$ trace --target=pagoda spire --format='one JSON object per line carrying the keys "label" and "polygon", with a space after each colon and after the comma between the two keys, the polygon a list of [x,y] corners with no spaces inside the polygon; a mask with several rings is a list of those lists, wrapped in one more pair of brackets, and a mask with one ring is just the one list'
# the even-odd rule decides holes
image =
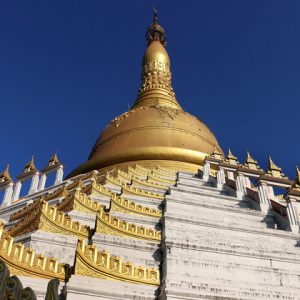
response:
{"label": "pagoda spire", "polygon": [[151,106],[165,106],[181,110],[181,106],[177,102],[171,83],[170,59],[166,50],[166,33],[163,27],[158,23],[158,11],[154,8],[153,10],[154,14],[152,23],[146,31],[146,36],[147,48],[144,55],[142,63],[141,86],[139,90],[138,96],[132,108]]}

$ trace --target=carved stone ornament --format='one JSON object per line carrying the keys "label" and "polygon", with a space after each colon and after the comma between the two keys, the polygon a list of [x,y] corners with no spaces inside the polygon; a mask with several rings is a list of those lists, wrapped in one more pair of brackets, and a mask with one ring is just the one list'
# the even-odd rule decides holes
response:
{"label": "carved stone ornament", "polygon": [[36,300],[36,297],[34,291],[30,288],[29,287],[23,288],[22,284],[16,275],[10,277],[10,273],[8,268],[4,262],[4,261],[0,259],[0,299],[3,300]]}

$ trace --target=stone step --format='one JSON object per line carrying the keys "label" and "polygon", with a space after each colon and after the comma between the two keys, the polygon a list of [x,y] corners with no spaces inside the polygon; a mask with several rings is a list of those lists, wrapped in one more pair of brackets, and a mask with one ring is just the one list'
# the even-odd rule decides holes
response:
{"label": "stone step", "polygon": [[296,236],[287,235],[277,230],[266,229],[263,231],[240,231],[224,228],[218,228],[218,229],[211,227],[202,227],[197,230],[196,227],[189,226],[187,231],[187,226],[180,228],[173,222],[168,222],[165,226],[173,226],[173,230],[165,230],[165,242],[175,249],[189,249],[189,251],[201,251],[222,253],[226,253],[232,255],[242,255],[250,257],[257,257],[275,259],[282,259],[300,262],[300,248],[298,245],[298,240]]}
{"label": "stone step", "polygon": [[185,223],[198,225],[199,224],[206,224],[212,226],[220,227],[235,228],[241,230],[264,230],[267,226],[275,225],[271,221],[267,219],[264,221],[263,217],[259,218],[251,218],[252,215],[240,214],[238,218],[234,212],[226,211],[227,212],[212,210],[211,208],[197,207],[193,207],[189,210],[181,209],[180,214],[178,214],[178,209],[172,207],[165,212],[165,217]]}
{"label": "stone step", "polygon": [[199,185],[195,185],[191,183],[183,183],[179,181],[178,183],[177,181],[176,187],[183,189],[187,191],[204,192],[210,192],[208,193],[213,194],[220,195],[218,194],[230,196],[229,195],[228,192],[217,188],[208,184]]}
{"label": "stone step", "polygon": [[[178,215],[182,215],[180,209],[188,210],[192,210],[198,207],[203,207],[220,210],[225,212],[230,211],[239,214],[255,216],[262,219],[264,218],[264,214],[262,212],[249,208],[249,205],[247,201],[233,200],[228,200],[222,201],[222,199],[215,199],[211,197],[203,195],[200,197],[190,197],[190,194],[188,197],[184,196],[180,193],[176,194],[172,192],[172,194],[166,196],[167,212],[172,205],[178,209]],[[180,208],[177,206],[181,206]]]}
{"label": "stone step", "polygon": [[121,300],[151,300],[156,299],[156,296],[158,288],[157,286],[153,285],[138,284],[124,281],[110,280],[85,276],[73,275],[67,284],[67,300],[77,300],[81,299],[90,300],[94,299],[103,300]]}
{"label": "stone step", "polygon": [[[298,288],[292,289],[288,287],[271,285],[255,284],[254,285],[246,284],[242,286],[238,283],[231,281],[213,281],[215,282],[207,281],[198,282],[182,281],[174,281],[168,280],[166,284],[166,288],[169,299],[180,299],[182,300],[191,299],[195,300],[200,299],[237,300],[255,300],[259,299],[278,300],[299,300],[300,291]],[[164,299],[163,297],[158,300]]]}

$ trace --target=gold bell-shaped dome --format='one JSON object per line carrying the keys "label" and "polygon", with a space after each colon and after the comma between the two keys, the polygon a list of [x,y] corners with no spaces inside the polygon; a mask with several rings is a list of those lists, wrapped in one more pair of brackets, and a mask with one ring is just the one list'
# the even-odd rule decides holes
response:
{"label": "gold bell-shaped dome", "polygon": [[146,34],[146,38],[148,45],[142,61],[142,81],[136,101],[130,110],[112,120],[100,135],[91,152],[88,161],[74,170],[69,176],[80,174],[93,170],[105,171],[115,168],[125,169],[130,165],[137,164],[147,167],[153,168],[158,165],[176,170],[191,171],[196,172],[206,155],[212,153],[215,147],[223,153],[214,135],[206,125],[197,118],[183,110],[177,101],[171,83],[170,60],[166,48],[166,35],[155,14],[153,21]]}

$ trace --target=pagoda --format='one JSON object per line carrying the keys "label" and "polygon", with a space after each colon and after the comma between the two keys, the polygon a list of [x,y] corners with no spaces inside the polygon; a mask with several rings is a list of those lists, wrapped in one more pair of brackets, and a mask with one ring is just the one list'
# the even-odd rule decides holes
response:
{"label": "pagoda", "polygon": [[[159,22],[155,11],[153,21],[146,33],[147,46],[142,61],[142,82],[134,105],[126,112],[112,120],[101,133],[89,155],[88,160],[76,168],[65,178],[63,165],[56,152],[40,170],[36,165],[33,156],[15,180],[10,176],[9,165],[0,175],[0,189],[3,195],[0,213],[0,299],[44,299],[48,300],[69,299],[135,300],[256,299],[300,299],[300,172],[297,166],[295,179],[289,179],[269,156],[267,169],[263,170],[248,151],[244,160],[239,159],[229,150],[226,157],[211,131],[202,121],[183,110],[176,98],[171,82],[170,60],[166,48],[166,32]],[[30,190],[21,193],[26,181],[30,182]],[[49,183],[49,175],[55,173],[55,181]]]}

